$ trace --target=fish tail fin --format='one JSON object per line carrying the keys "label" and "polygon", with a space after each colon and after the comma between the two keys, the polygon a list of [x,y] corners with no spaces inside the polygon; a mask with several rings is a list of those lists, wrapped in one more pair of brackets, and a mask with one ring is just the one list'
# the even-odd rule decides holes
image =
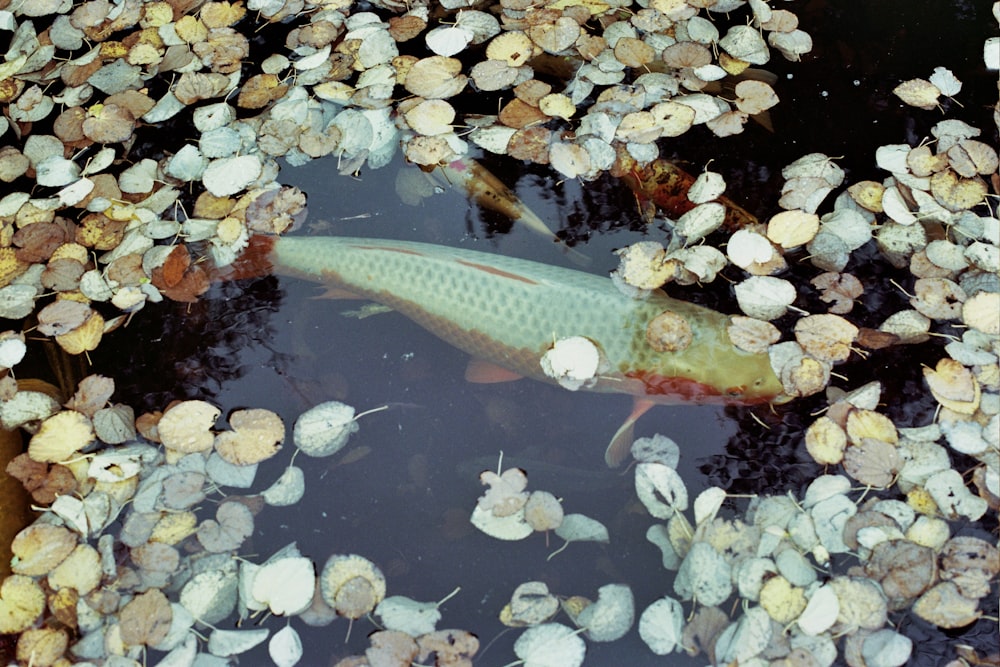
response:
{"label": "fish tail fin", "polygon": [[226,266],[217,266],[213,263],[208,270],[209,276],[213,282],[254,278],[272,275],[275,269],[271,255],[277,237],[260,234],[255,234],[250,237],[247,245],[233,263]]}

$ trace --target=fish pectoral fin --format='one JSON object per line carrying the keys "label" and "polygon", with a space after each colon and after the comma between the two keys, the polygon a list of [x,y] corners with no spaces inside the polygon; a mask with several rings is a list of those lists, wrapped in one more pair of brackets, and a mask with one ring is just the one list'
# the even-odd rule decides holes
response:
{"label": "fish pectoral fin", "polygon": [[317,295],[311,298],[318,299],[354,300],[369,300],[369,298],[342,288],[330,287],[325,290],[322,294]]}
{"label": "fish pectoral fin", "polygon": [[629,455],[634,438],[634,426],[637,420],[656,403],[643,398],[635,398],[632,411],[613,436],[605,454],[606,463],[610,467],[618,467]]}
{"label": "fish pectoral fin", "polygon": [[467,367],[465,374],[465,379],[469,382],[480,384],[485,384],[507,382],[518,380],[524,377],[510,370],[497,365],[490,362],[479,359],[471,359]]}

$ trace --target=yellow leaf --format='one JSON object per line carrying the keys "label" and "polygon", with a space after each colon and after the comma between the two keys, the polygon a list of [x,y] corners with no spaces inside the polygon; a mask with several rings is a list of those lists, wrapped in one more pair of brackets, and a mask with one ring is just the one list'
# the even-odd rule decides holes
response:
{"label": "yellow leaf", "polygon": [[55,340],[67,353],[75,355],[96,349],[103,335],[105,320],[98,312],[94,311],[81,326],[69,332],[56,336]]}
{"label": "yellow leaf", "polygon": [[15,634],[23,631],[30,627],[41,614],[45,607],[45,595],[38,583],[28,576],[13,575],[6,578],[0,588],[0,634]]}
{"label": "yellow leaf", "polygon": [[774,621],[782,625],[786,625],[796,619],[805,610],[807,603],[803,589],[792,585],[784,576],[778,575],[767,580],[761,589],[759,596],[760,605]]}
{"label": "yellow leaf", "polygon": [[166,514],[157,522],[149,538],[149,542],[158,542],[171,545],[176,544],[192,534],[197,530],[198,519],[193,512],[187,511],[175,513]]}
{"label": "yellow leaf", "polygon": [[848,416],[846,426],[847,434],[853,444],[860,445],[865,438],[870,438],[893,444],[898,444],[898,436],[895,426],[889,418],[872,410],[860,409],[852,411]]}
{"label": "yellow leaf", "polygon": [[817,463],[826,464],[836,464],[842,461],[847,443],[846,433],[838,424],[828,417],[822,416],[809,426],[805,434],[805,442],[807,450]]}
{"label": "yellow leaf", "polygon": [[64,410],[43,421],[39,430],[31,439],[28,450],[29,457],[33,460],[41,462],[60,462],[71,458],[76,452],[90,444],[94,439],[94,432],[90,420],[83,414],[70,410]]}

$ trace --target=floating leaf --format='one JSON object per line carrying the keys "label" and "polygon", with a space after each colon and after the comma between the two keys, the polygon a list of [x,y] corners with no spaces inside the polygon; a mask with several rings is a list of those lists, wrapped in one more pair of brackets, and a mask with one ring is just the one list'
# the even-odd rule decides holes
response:
{"label": "floating leaf", "polygon": [[635,479],[635,485],[638,497],[652,516],[662,519],[668,519],[676,512],[682,512],[687,509],[688,503],[687,490],[682,480],[675,470],[659,463],[641,463],[636,466]]}
{"label": "floating leaf", "polygon": [[606,527],[601,523],[582,514],[567,514],[559,528],[555,531],[557,535],[568,542],[581,541],[594,541],[608,543],[610,538]]}
{"label": "floating leaf", "polygon": [[276,632],[271,638],[268,644],[268,654],[277,667],[294,667],[301,659],[303,655],[303,646],[299,635],[292,626],[288,625]]}
{"label": "floating leaf", "polygon": [[222,411],[207,402],[193,400],[179,403],[166,411],[157,426],[160,439],[164,446],[177,452],[188,453],[208,450],[212,447],[215,437],[210,430]]}
{"label": "floating leaf", "polygon": [[661,655],[668,655],[680,647],[682,631],[684,624],[684,613],[682,605],[676,600],[665,595],[651,604],[641,614],[639,624],[639,635],[654,654]]}
{"label": "floating leaf", "polygon": [[796,297],[796,291],[793,285],[785,280],[768,276],[753,276],[739,283],[734,287],[741,310],[751,317],[763,320],[770,320],[778,318],[786,312],[788,306],[792,304]]}
{"label": "floating leaf", "polygon": [[364,557],[353,555],[333,555],[327,561],[320,576],[320,583],[323,599],[341,615],[355,620],[372,611],[385,597],[385,578],[379,569]]}
{"label": "floating leaf", "polygon": [[381,601],[375,609],[374,613],[386,629],[405,633],[410,636],[415,637],[434,631],[437,623],[441,618],[441,614],[438,609],[439,603],[419,602],[403,596],[390,596]]}
{"label": "floating leaf", "polygon": [[516,641],[514,647],[515,654],[524,662],[525,667],[579,667],[583,663],[586,650],[585,642],[569,627],[556,623],[547,623],[527,628]]}
{"label": "floating leaf", "polygon": [[67,460],[94,440],[94,432],[91,422],[86,416],[71,410],[64,410],[44,420],[39,430],[30,440],[27,453],[33,460],[41,462],[58,462]]}
{"label": "floating leaf", "polygon": [[553,495],[545,491],[533,491],[524,506],[524,519],[536,531],[545,531],[557,529],[562,522],[564,514],[562,506],[558,499]]}
{"label": "floating leaf", "polygon": [[574,619],[578,626],[585,628],[587,637],[593,641],[604,642],[614,641],[625,635],[631,627],[634,620],[634,597],[630,588],[624,584],[607,584],[599,588],[597,601],[589,605]]}
{"label": "floating leaf", "polygon": [[153,589],[135,596],[123,607],[120,613],[121,639],[126,645],[135,646],[146,646],[158,644],[165,638],[172,622],[172,610],[169,602],[165,595],[158,589]]}
{"label": "floating leaf", "polygon": [[223,432],[217,435],[215,441],[215,449],[223,459],[236,465],[251,465],[270,458],[280,450],[285,431],[283,422],[278,415],[268,410],[260,409],[250,409],[235,411],[230,417],[229,421],[234,430]]}
{"label": "floating leaf", "polygon": [[45,608],[46,600],[45,593],[36,581],[29,577],[16,574],[5,578],[0,586],[0,633],[7,634],[16,634],[24,631],[33,625]]}
{"label": "floating leaf", "polygon": [[334,454],[345,446],[351,434],[357,431],[359,427],[357,423],[354,408],[337,401],[329,401],[315,406],[298,417],[293,428],[293,439],[296,447],[309,456],[322,457]]}
{"label": "floating leaf", "polygon": [[212,654],[223,658],[244,653],[254,648],[266,640],[270,633],[267,628],[252,630],[223,630],[215,629],[210,633],[207,645],[208,651]]}
{"label": "floating leaf", "polygon": [[560,610],[560,600],[551,594],[547,586],[542,582],[525,582],[517,587],[512,595],[511,602],[500,612],[500,619],[503,624],[512,627],[520,627],[536,625],[546,622]]}
{"label": "floating leaf", "polygon": [[299,614],[311,605],[316,584],[316,577],[312,561],[304,557],[290,557],[269,561],[255,571],[251,591],[253,599],[260,604],[269,608],[272,613],[279,616]]}
{"label": "floating leaf", "polygon": [[725,558],[709,544],[704,542],[695,542],[691,546],[678,571],[674,584],[674,590],[683,600],[694,600],[701,604],[709,606],[720,604],[728,598],[732,592],[731,569]]}
{"label": "floating leaf", "polygon": [[940,583],[922,595],[914,604],[912,610],[919,617],[942,628],[959,628],[971,624],[983,614],[978,608],[978,601],[961,595],[955,583],[950,581]]}
{"label": "floating leaf", "polygon": [[541,357],[541,367],[546,376],[554,379],[562,386],[572,391],[595,384],[598,373],[604,372],[607,366],[607,361],[597,344],[587,338],[579,336],[558,339]]}

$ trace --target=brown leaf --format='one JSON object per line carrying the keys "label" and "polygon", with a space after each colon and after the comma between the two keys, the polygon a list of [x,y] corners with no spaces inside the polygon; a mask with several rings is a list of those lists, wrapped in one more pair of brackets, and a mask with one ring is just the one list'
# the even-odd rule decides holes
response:
{"label": "brown leaf", "polygon": [[37,263],[47,261],[56,249],[64,243],[70,240],[64,227],[55,223],[37,222],[23,227],[14,233],[12,240],[14,245],[18,247],[15,254],[19,260],[29,263]]}
{"label": "brown leaf", "polygon": [[877,544],[874,548],[870,559],[865,565],[865,570],[868,576],[879,582],[888,598],[891,609],[899,609],[906,605],[908,601],[920,595],[937,580],[937,571],[935,555],[932,549],[906,540],[888,540]]}
{"label": "brown leaf", "polygon": [[81,379],[75,394],[64,406],[92,418],[97,411],[106,406],[115,388],[113,379],[97,374],[93,374]]}
{"label": "brown leaf", "polygon": [[863,292],[863,285],[856,277],[849,273],[826,272],[812,279],[811,284],[818,289],[822,290],[820,297],[822,301],[832,304],[829,309],[829,313],[842,314],[849,313],[853,308],[855,299],[861,296]]}
{"label": "brown leaf", "polygon": [[12,477],[18,480],[31,495],[34,501],[41,505],[50,505],[57,496],[73,493],[77,487],[77,482],[75,477],[69,469],[59,464],[48,464],[32,460],[27,453],[23,453],[11,460],[6,467],[6,472]]}
{"label": "brown leaf", "polygon": [[417,654],[418,650],[417,643],[413,637],[398,631],[384,630],[373,633],[369,638],[371,646],[365,653],[369,665],[410,665]]}
{"label": "brown leaf", "polygon": [[439,630],[421,636],[417,639],[420,650],[419,658],[420,662],[425,663],[435,656],[433,664],[447,666],[472,665],[471,659],[479,649],[479,641],[476,636],[468,632],[460,630]]}
{"label": "brown leaf", "polygon": [[210,287],[210,281],[208,275],[201,265],[196,264],[189,267],[180,280],[172,286],[168,286],[163,283],[163,267],[159,267],[154,270],[151,278],[153,283],[158,286],[163,294],[174,301],[185,302],[193,302]]}
{"label": "brown leaf", "polygon": [[128,110],[115,104],[100,104],[90,108],[88,116],[83,122],[82,127],[84,135],[89,139],[101,144],[123,142],[128,140],[132,135],[135,128],[135,118]]}
{"label": "brown leaf", "polygon": [[80,279],[84,272],[86,267],[75,259],[67,258],[49,260],[41,276],[41,283],[45,288],[59,292],[72,291],[79,287]]}
{"label": "brown leaf", "polygon": [[280,79],[274,74],[261,74],[250,77],[242,86],[237,101],[238,107],[246,109],[259,109],[282,97],[288,91],[288,86],[281,83]]}
{"label": "brown leaf", "polygon": [[174,287],[183,279],[184,275],[191,263],[190,254],[185,244],[177,244],[167,257],[162,266],[162,272],[163,282],[165,287]]}
{"label": "brown leaf", "polygon": [[166,596],[158,589],[152,589],[144,593],[137,595],[123,607],[119,616],[121,639],[126,645],[135,646],[157,644],[165,639],[170,628],[172,617],[172,609]]}

